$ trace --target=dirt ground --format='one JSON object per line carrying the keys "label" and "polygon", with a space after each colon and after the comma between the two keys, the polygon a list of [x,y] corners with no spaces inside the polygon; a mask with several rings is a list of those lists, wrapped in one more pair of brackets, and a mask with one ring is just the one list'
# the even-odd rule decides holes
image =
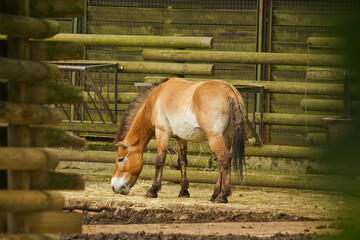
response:
{"label": "dirt ground", "polygon": [[71,172],[80,172],[84,174],[86,180],[86,187],[84,191],[63,191],[66,201],[65,211],[75,211],[83,214],[83,234],[61,235],[60,239],[288,239],[326,239],[341,232],[348,224],[345,213],[350,212],[360,214],[359,197],[346,195],[341,193],[288,189],[244,187],[232,187],[232,193],[227,204],[215,204],[209,201],[214,186],[207,184],[190,184],[190,198],[177,198],[180,185],[163,181],[162,188],[157,199],[150,199],[143,197],[151,185],[151,181],[139,180],[127,196],[117,195],[111,191],[109,174],[103,174],[108,170],[87,172],[72,168]]}

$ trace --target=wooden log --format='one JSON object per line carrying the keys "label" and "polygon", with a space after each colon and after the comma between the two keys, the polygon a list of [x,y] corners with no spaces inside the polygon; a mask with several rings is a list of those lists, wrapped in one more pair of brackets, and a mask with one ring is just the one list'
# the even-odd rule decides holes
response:
{"label": "wooden log", "polygon": [[[61,162],[62,161],[87,162],[115,163],[116,151],[80,151],[52,149],[48,149],[49,152],[57,156]],[[204,157],[188,155],[188,167],[203,168],[211,168],[214,162],[208,157]],[[146,152],[143,154],[144,165],[155,165],[156,155],[157,154]],[[173,154],[167,154],[165,165],[167,166],[176,167],[178,166],[177,159],[177,155]]]}
{"label": "wooden log", "polygon": [[328,143],[327,138],[325,133],[308,133],[307,138],[310,142],[308,142],[312,145],[323,145]]}
{"label": "wooden log", "polygon": [[[147,62],[142,62],[120,61],[96,61],[95,63],[117,63],[119,67],[119,73],[142,73],[161,74],[184,75],[204,75],[208,76],[214,74],[214,64],[193,64],[171,63]],[[75,60],[71,63],[93,63],[95,61],[85,60]],[[67,62],[65,61],[57,61],[60,63]]]}
{"label": "wooden log", "polygon": [[[236,180],[233,174],[231,181],[232,185],[250,186],[257,187],[265,187],[288,188],[316,190],[337,191],[356,192],[360,192],[360,186],[359,182],[340,178],[330,178],[307,175],[303,177],[299,176],[284,176],[264,174],[259,175],[255,174],[246,174],[242,183],[237,178]],[[206,183],[215,184],[218,174],[213,172],[187,171],[187,178],[190,183]],[[162,178],[163,181],[168,181],[178,183],[181,181],[181,176],[179,171],[171,170],[164,170]],[[155,169],[143,169],[140,175],[140,179],[148,180],[152,180],[154,175]]]}
{"label": "wooden log", "polygon": [[65,131],[74,132],[83,132],[96,133],[113,134],[115,135],[118,130],[119,126],[117,125],[112,124],[94,123],[78,123],[63,122],[59,125],[54,127],[54,128],[59,129],[61,129]]}
{"label": "wooden log", "polygon": [[56,104],[63,103],[76,104],[80,104],[84,103],[84,99],[86,95],[85,95],[83,87],[79,87],[62,85],[36,85],[34,84],[29,86],[29,102],[37,104]]}
{"label": "wooden log", "polygon": [[344,66],[346,57],[338,55],[312,54],[279,53],[268,53],[246,52],[205,51],[174,50],[144,49],[142,53],[143,60],[171,61],[180,62],[198,62],[221,63],[231,63],[254,64],[284,65],[314,66]]}
{"label": "wooden log", "polygon": [[86,146],[86,144],[85,140],[75,135],[69,133],[63,130],[57,129],[55,128],[34,127],[30,128],[30,130],[31,134],[30,139],[30,145],[33,147],[65,147],[78,148],[82,148]]}
{"label": "wooden log", "polygon": [[6,122],[10,124],[24,125],[28,125],[33,124],[33,125],[44,124],[58,124],[62,121],[58,111],[54,108],[33,104],[23,104],[7,102],[0,102],[0,122]]}
{"label": "wooden log", "polygon": [[[85,100],[84,102],[92,103],[91,98],[97,103],[99,102],[98,98],[94,96],[96,96],[97,95],[93,92],[86,92],[84,95]],[[104,92],[102,92],[102,95],[104,99],[110,103],[114,103],[115,101],[115,93],[113,92],[109,92],[108,94]],[[117,102],[120,103],[121,101],[119,96],[117,98]],[[118,93],[118,95],[120,95],[123,93]]]}
{"label": "wooden log", "polygon": [[56,41],[52,42],[34,41],[29,41],[29,48],[30,54],[29,59],[40,61],[49,61],[66,60],[83,59],[84,55],[84,45],[80,43],[76,42],[64,42]]}
{"label": "wooden log", "polygon": [[63,197],[60,193],[54,192],[33,191],[17,190],[0,190],[0,212],[14,212],[19,213],[39,211],[52,210],[60,210],[63,208],[65,201]]}
{"label": "wooden log", "polygon": [[306,77],[308,81],[342,81],[344,78],[347,70],[344,68],[324,68],[309,67],[306,71]]}
{"label": "wooden log", "polygon": [[6,58],[0,58],[0,74],[2,79],[7,79],[8,81],[23,82],[46,82],[53,81],[60,75],[60,71],[56,65],[43,63],[37,61],[21,60]]}
{"label": "wooden log", "polygon": [[302,159],[318,159],[320,158],[323,151],[323,149],[321,148],[307,147],[293,146],[271,145],[264,145],[260,146],[246,146],[245,150],[245,154],[248,156],[269,157],[279,158]]}
{"label": "wooden log", "polygon": [[121,103],[131,103],[138,95],[138,93],[136,92],[122,92],[118,93],[118,102]]}
{"label": "wooden log", "polygon": [[8,102],[0,102],[0,122],[12,124],[22,125],[26,125],[35,124],[33,125],[42,124],[57,124],[61,122],[61,119],[56,109],[50,107],[46,107],[41,105],[31,104],[19,104]]}
{"label": "wooden log", "polygon": [[[297,126],[311,126],[315,127],[324,126],[323,120],[322,119],[328,117],[325,115],[319,115],[297,114],[293,114],[273,113],[264,113],[263,116],[263,122],[268,125],[276,125]],[[256,112],[255,117],[255,121],[256,123],[260,123],[260,114]],[[249,115],[249,119],[252,123],[252,115]]]}
{"label": "wooden log", "polygon": [[[301,94],[304,94],[305,92],[310,95],[334,95],[339,96],[343,94],[343,84],[334,84],[312,83],[286,82],[274,81],[265,81],[243,80],[221,79],[212,79],[190,78],[185,78],[186,80],[193,81],[199,81],[222,80],[228,82],[234,85],[257,85],[264,86],[264,92],[273,93]],[[164,79],[164,77],[146,76],[144,82],[149,83],[156,82]],[[354,84],[352,87],[352,95],[354,96],[360,93],[360,86]]]}
{"label": "wooden log", "polygon": [[[300,106],[302,110],[315,111],[338,112],[343,112],[344,108],[343,107],[344,103],[343,100],[339,100],[319,99],[302,99],[300,103]],[[354,112],[359,112],[360,108],[360,101],[352,101],[351,104],[351,111]]]}
{"label": "wooden log", "polygon": [[[271,145],[263,145],[261,146],[246,146],[245,151],[245,156],[270,157],[278,158],[301,159],[319,159],[323,150],[322,148],[308,147],[293,146]],[[200,156],[209,156],[214,155],[211,151],[209,146],[207,142],[199,145],[194,143],[188,143],[188,154]],[[93,143],[87,142],[87,150],[108,151],[112,151],[113,147],[112,143]],[[155,140],[151,140],[146,149],[145,152],[149,152],[156,153],[157,149],[157,144]],[[169,146],[169,152],[174,153],[177,148],[175,141],[170,141]]]}
{"label": "wooden log", "polygon": [[50,38],[45,41],[74,41],[82,43],[87,46],[110,46],[133,47],[145,47],[168,48],[212,48],[213,44],[213,37],[188,37],[166,36],[148,36],[126,35],[112,35],[90,34],[58,34]]}
{"label": "wooden log", "polygon": [[8,169],[9,170],[30,170],[51,169],[55,169],[58,164],[59,160],[55,155],[48,152],[43,149],[15,148],[17,147],[0,147],[0,169],[4,170]]}
{"label": "wooden log", "polygon": [[[7,233],[9,234],[0,234],[0,239],[5,240],[59,240],[59,238],[57,236],[49,234],[11,234]],[[0,227],[1,229],[1,224]]]}
{"label": "wooden log", "polygon": [[83,0],[67,0],[55,1],[55,2],[47,0],[34,0],[29,2],[29,10],[30,16],[40,18],[53,18],[76,17],[83,17],[84,13],[84,4]]}
{"label": "wooden log", "polygon": [[81,175],[76,174],[64,173],[45,171],[31,171],[30,174],[30,189],[33,190],[84,190],[84,180]]}
{"label": "wooden log", "polygon": [[82,227],[82,214],[76,213],[68,213],[56,212],[48,211],[50,212],[45,212],[26,214],[25,218],[29,223],[29,232],[34,233],[81,233]]}
{"label": "wooden log", "polygon": [[331,37],[308,37],[306,43],[309,48],[340,48],[340,49],[345,47],[345,39],[341,38]]}
{"label": "wooden log", "polygon": [[60,31],[60,25],[55,21],[35,18],[17,15],[8,14],[0,13],[0,33],[13,37],[24,38],[33,38],[35,39],[48,38],[56,34]]}

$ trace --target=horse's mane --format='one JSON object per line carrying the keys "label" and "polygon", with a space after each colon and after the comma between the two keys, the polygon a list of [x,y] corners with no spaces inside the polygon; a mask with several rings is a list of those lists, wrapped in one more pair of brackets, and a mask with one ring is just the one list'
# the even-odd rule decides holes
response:
{"label": "horse's mane", "polygon": [[114,143],[121,141],[125,138],[128,133],[133,122],[138,112],[151,94],[154,90],[156,88],[161,84],[167,81],[169,79],[165,79],[159,82],[155,82],[148,86],[142,88],[138,95],[128,106],[121,120],[118,132],[117,133],[115,138]]}

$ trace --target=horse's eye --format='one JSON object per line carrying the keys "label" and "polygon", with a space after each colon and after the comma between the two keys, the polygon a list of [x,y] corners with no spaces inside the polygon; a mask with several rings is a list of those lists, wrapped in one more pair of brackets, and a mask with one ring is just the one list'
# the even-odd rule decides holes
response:
{"label": "horse's eye", "polygon": [[123,157],[122,157],[120,157],[117,159],[119,163],[125,160],[124,159]]}

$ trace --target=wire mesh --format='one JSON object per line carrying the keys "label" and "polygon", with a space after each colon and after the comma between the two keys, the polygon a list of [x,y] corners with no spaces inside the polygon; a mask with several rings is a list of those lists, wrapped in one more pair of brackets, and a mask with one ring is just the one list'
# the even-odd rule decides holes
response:
{"label": "wire mesh", "polygon": [[[95,34],[139,35],[162,36],[183,36],[214,37],[214,51],[247,51],[251,52],[262,51],[278,53],[334,53],[333,50],[308,49],[306,43],[308,37],[338,37],[343,35],[341,24],[342,16],[351,11],[354,4],[360,4],[355,0],[249,0],[242,1],[232,0],[164,0],[160,1],[150,0],[88,0],[87,4],[84,34]],[[308,84],[307,75],[308,66],[282,66],[276,65],[268,67],[259,78],[257,66],[250,64],[222,64],[215,64],[215,79],[258,80],[265,80],[281,82],[296,82]],[[308,115],[336,115],[336,112],[312,111],[304,110],[299,106],[302,99],[340,99],[342,97],[318,96],[306,94],[272,94],[267,98],[268,106],[264,109],[271,113],[278,113]],[[324,132],[323,126],[311,127],[306,125],[299,126],[272,125],[267,133],[269,137],[267,143],[291,145],[302,145],[307,144],[307,133],[316,132]],[[142,48],[103,46],[89,46],[86,50],[86,58],[92,60],[144,61],[141,56]],[[135,93],[138,89],[133,84],[142,81],[147,74],[123,73],[119,75],[118,95]],[[260,27],[263,23],[265,32],[261,34]],[[263,22],[258,22],[263,12]],[[259,9],[263,2],[266,9]],[[210,78],[207,76],[195,76],[199,78]],[[258,44],[261,38],[262,47]],[[184,77],[196,77],[188,75]],[[125,102],[122,108],[126,107]]]}

